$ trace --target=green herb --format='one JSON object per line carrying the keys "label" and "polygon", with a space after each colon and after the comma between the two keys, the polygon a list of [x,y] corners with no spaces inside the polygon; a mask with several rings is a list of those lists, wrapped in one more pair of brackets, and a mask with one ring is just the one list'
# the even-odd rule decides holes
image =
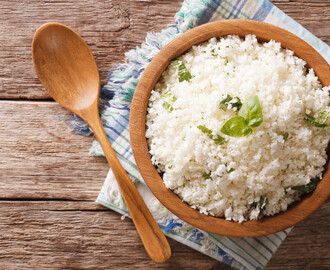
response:
{"label": "green herb", "polygon": [[221,132],[227,135],[234,137],[241,137],[250,135],[252,133],[252,129],[249,127],[257,127],[261,124],[263,120],[263,116],[261,108],[259,101],[258,96],[252,96],[247,99],[243,104],[241,108],[238,113],[238,116],[230,119],[225,123],[221,129]]}
{"label": "green herb", "polygon": [[229,61],[227,56],[226,58],[225,56],[225,63],[223,64],[227,65]]}
{"label": "green herb", "polygon": [[176,59],[172,61],[178,64],[178,72],[179,82],[183,82],[184,80],[188,81],[193,77],[181,60],[177,59]]}
{"label": "green herb", "polygon": [[169,168],[167,169],[172,169],[173,166],[171,165],[167,167]]}
{"label": "green herb", "polygon": [[263,116],[261,108],[259,101],[258,96],[252,96],[247,99],[243,104],[240,110],[239,111],[238,115],[242,117],[246,120],[248,126],[253,127],[258,127],[263,121]]}
{"label": "green herb", "polygon": [[170,90],[166,91],[163,95],[160,96],[163,98],[167,98],[171,96],[172,94]]}
{"label": "green herb", "polygon": [[260,212],[259,215],[262,214],[263,211],[265,210],[267,198],[266,198],[262,196],[260,196],[260,198],[258,202],[255,202],[251,204],[252,208],[259,208]]}
{"label": "green herb", "polygon": [[330,114],[323,108],[319,111],[317,118],[312,117],[312,116],[306,114],[304,118],[304,120],[311,123],[317,127],[319,127],[325,129],[329,129],[330,127],[324,123],[330,118]]}
{"label": "green herb", "polygon": [[207,173],[206,173],[202,175],[205,180],[208,179],[212,179],[211,176],[211,172]]}
{"label": "green herb", "polygon": [[209,129],[204,126],[200,125],[198,125],[197,128],[199,129],[205,134],[211,135],[212,134],[212,130]]}
{"label": "green herb", "polygon": [[[221,109],[225,111],[228,109],[228,104],[234,99],[229,95],[227,93],[227,97],[220,102],[220,107],[219,105],[220,109]],[[237,108],[237,112],[238,111],[241,109],[242,105],[241,101],[239,97],[235,96],[234,98],[238,100],[234,103],[231,103],[232,107],[235,108],[233,107]]]}
{"label": "green herb", "polygon": [[161,96],[162,98],[167,99],[173,102],[175,102],[177,99],[177,97],[173,95],[173,93],[169,90],[167,91],[162,95]]}
{"label": "green herb", "polygon": [[[229,173],[230,173],[236,169],[232,168],[228,169],[230,170],[226,170],[228,174]],[[225,163],[225,167],[227,167],[227,163]]]}
{"label": "green herb", "polygon": [[164,109],[165,109],[170,112],[174,111],[173,110],[173,109],[172,105],[165,101],[164,101],[162,105]]}
{"label": "green herb", "polygon": [[214,137],[212,134],[212,130],[209,129],[204,126],[200,125],[198,125],[197,128],[201,130],[205,135],[206,133],[208,137],[214,141],[217,145],[221,145],[226,143],[227,142],[224,137],[221,136],[217,134]]}
{"label": "green herb", "polygon": [[212,49],[211,52],[212,52],[212,56],[217,56],[219,55],[215,53],[215,49]]}
{"label": "green herb", "polygon": [[313,179],[308,184],[304,185],[296,186],[290,188],[293,190],[295,190],[300,191],[306,193],[308,193],[316,189],[317,184],[322,180],[318,177],[317,177]]}
{"label": "green herb", "polygon": [[221,132],[224,134],[234,137],[242,137],[250,135],[252,133],[252,129],[249,127],[248,126],[244,118],[240,116],[238,116],[230,119],[225,123],[221,129]]}
{"label": "green herb", "polygon": [[[293,137],[288,134],[289,133],[284,133],[283,135],[282,133],[282,136],[284,140],[285,141],[292,138]],[[290,136],[290,137],[289,138],[289,136]]]}
{"label": "green herb", "polygon": [[263,211],[265,209],[266,205],[266,198],[265,198],[262,196],[261,196],[259,201],[259,205],[260,211]]}

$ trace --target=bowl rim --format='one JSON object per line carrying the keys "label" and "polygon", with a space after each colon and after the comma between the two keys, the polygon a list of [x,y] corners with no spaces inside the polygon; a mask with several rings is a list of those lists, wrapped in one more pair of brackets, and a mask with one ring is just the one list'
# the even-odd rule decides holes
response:
{"label": "bowl rim", "polygon": [[259,42],[274,40],[280,42],[283,47],[294,51],[295,55],[306,61],[308,67],[312,67],[324,87],[330,84],[330,66],[319,53],[303,40],[288,31],[267,23],[257,21],[233,19],[208,23],[192,29],[180,35],[163,48],[153,59],[147,67],[141,77],[135,91],[132,102],[129,122],[130,138],[134,157],[141,175],[154,195],[166,208],[178,217],[188,223],[207,232],[232,237],[255,237],[275,233],[293,226],[307,217],[315,211],[326,201],[330,194],[330,173],[327,162],[322,181],[318,185],[315,191],[303,197],[301,201],[289,206],[287,211],[263,218],[259,220],[247,221],[240,223],[232,221],[228,221],[223,218],[215,217],[203,214],[183,202],[172,190],[166,188],[164,183],[151,161],[145,135],[146,112],[151,91],[161,75],[171,61],[195,45],[208,40],[213,37],[217,38],[231,34],[235,34],[243,37],[249,34],[255,34]]}

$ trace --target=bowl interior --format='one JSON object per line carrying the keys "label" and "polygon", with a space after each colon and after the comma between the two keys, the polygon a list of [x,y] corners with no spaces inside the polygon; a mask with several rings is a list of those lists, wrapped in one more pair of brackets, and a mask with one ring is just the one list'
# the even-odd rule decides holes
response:
{"label": "bowl interior", "polygon": [[318,185],[314,192],[303,197],[302,200],[290,206],[287,211],[255,221],[248,221],[240,223],[202,214],[185,203],[173,192],[166,188],[160,176],[152,164],[147,145],[145,134],[146,113],[151,91],[163,72],[171,61],[192,47],[213,37],[217,38],[231,34],[235,34],[243,37],[249,34],[255,34],[259,42],[266,42],[273,40],[281,43],[282,47],[290,49],[299,57],[306,61],[309,67],[313,68],[323,86],[330,85],[330,68],[327,62],[308,44],[296,36],[282,29],[266,23],[246,20],[225,20],[206,24],[190,30],[173,40],[156,55],[144,72],[135,91],[130,114],[130,135],[132,148],[135,160],[142,176],[150,189],[160,202],[178,217],[194,226],[211,233],[234,237],[252,237],[270,234],[283,230],[294,225],[304,219],[322,205],[330,195],[330,173],[327,166],[324,173],[323,179]]}

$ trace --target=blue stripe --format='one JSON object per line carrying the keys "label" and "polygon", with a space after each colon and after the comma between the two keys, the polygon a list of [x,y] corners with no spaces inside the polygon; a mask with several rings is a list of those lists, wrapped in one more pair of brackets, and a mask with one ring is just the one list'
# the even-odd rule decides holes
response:
{"label": "blue stripe", "polygon": [[239,15],[240,14],[242,9],[245,5],[247,1],[248,0],[244,0],[241,4],[236,10],[233,16],[233,18],[237,19]]}
{"label": "blue stripe", "polygon": [[257,238],[253,238],[254,240],[266,249],[269,253],[273,255],[273,251],[261,241]]}
{"label": "blue stripe", "polygon": [[[199,18],[196,23],[197,25],[201,25],[205,23],[208,23],[211,19],[214,13],[217,8],[217,7],[214,8],[211,3],[207,3],[207,8],[205,8]],[[219,5],[220,5],[221,1],[220,2],[216,4]]]}
{"label": "blue stripe", "polygon": [[234,5],[234,6],[230,12],[228,16],[228,19],[232,17],[231,16],[233,16],[234,19],[236,17],[232,15],[234,14],[234,12],[238,9],[236,8],[239,3],[241,0],[237,0],[235,4]]}
{"label": "blue stripe", "polygon": [[267,17],[271,10],[273,6],[268,0],[264,0],[261,6],[252,18],[252,20],[264,21],[266,17]]}

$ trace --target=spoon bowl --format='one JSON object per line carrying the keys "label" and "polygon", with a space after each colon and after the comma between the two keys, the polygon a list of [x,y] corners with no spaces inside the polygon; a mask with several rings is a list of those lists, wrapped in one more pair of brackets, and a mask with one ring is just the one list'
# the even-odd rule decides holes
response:
{"label": "spoon bowl", "polygon": [[97,106],[100,86],[98,69],[93,56],[85,41],[76,33],[70,29],[58,23],[51,23],[43,25],[39,28],[35,35],[33,43],[33,58],[36,72],[40,80],[51,96],[60,104],[67,109],[76,113],[83,118],[83,110],[93,104]]}
{"label": "spoon bowl", "polygon": [[102,147],[103,151],[112,170],[136,228],[147,252],[153,261],[160,263],[164,262],[170,257],[171,253],[170,247],[163,233],[149,211],[137,189],[121,165],[113,150],[105,133],[99,117],[98,105],[100,86],[98,69],[93,56],[85,41],[75,32],[66,26],[58,23],[47,23],[39,28],[34,37],[32,47],[32,54],[35,70],[41,82],[50,95],[60,104],[67,109],[78,115],[88,123]]}

